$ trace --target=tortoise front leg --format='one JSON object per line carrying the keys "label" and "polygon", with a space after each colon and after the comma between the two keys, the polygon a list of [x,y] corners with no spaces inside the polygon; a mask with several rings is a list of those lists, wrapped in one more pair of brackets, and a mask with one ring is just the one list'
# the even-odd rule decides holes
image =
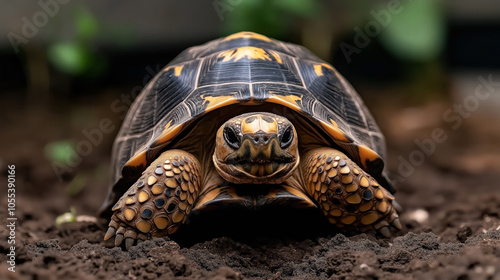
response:
{"label": "tortoise front leg", "polygon": [[197,159],[190,153],[180,150],[170,150],[161,154],[143,173],[136,183],[131,186],[128,190],[112,208],[113,214],[104,240],[108,240],[115,235],[115,246],[119,246],[124,238],[127,249],[133,245],[136,240],[144,240],[149,239],[153,236],[161,236],[174,233],[180,225],[184,223],[193,206],[198,195],[200,180],[200,165]]}
{"label": "tortoise front leg", "polygon": [[401,225],[397,213],[392,204],[394,198],[386,189],[381,186],[368,174],[360,168],[343,153],[333,148],[317,148],[307,153],[303,158],[302,167],[305,183],[305,188],[309,195],[314,199],[329,221],[337,226],[366,231],[373,228],[385,237],[391,237],[389,225],[401,230]]}

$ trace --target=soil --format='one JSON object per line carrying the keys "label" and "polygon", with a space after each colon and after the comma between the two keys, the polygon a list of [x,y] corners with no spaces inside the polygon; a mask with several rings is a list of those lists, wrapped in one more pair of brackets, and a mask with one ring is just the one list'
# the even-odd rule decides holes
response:
{"label": "soil", "polygon": [[[388,165],[397,184],[396,199],[403,208],[401,215],[404,230],[392,239],[382,239],[371,234],[348,234],[326,232],[304,218],[305,213],[282,211],[259,224],[260,217],[248,223],[242,222],[254,215],[248,215],[237,223],[226,222],[227,227],[214,230],[209,223],[198,222],[218,218],[217,213],[195,216],[184,231],[171,238],[156,238],[133,247],[128,251],[103,241],[104,230],[90,220],[56,226],[55,218],[75,206],[78,215],[94,215],[105,197],[110,171],[109,161],[111,144],[120,122],[120,116],[108,110],[117,92],[109,91],[96,100],[91,98],[50,107],[31,105],[16,99],[5,100],[3,111],[7,117],[3,121],[0,165],[3,182],[7,182],[8,165],[15,164],[16,184],[15,272],[9,271],[8,255],[11,244],[7,243],[10,230],[3,225],[0,229],[0,279],[332,279],[500,279],[500,145],[499,117],[477,110],[455,127],[443,120],[443,113],[452,108],[452,103],[436,100],[418,104],[409,104],[390,98],[390,102],[383,96],[375,95],[365,98],[388,140],[389,154]],[[109,118],[116,126],[112,132],[103,133],[102,141],[92,146],[91,152],[58,179],[44,151],[47,143],[66,138],[76,139],[76,145],[86,139],[82,131],[96,129],[103,118]],[[438,128],[447,138],[441,143],[427,144],[429,156],[420,157],[416,140],[430,139]],[[7,200],[4,195],[0,203],[0,220],[8,221]],[[235,225],[244,229],[235,231]]]}

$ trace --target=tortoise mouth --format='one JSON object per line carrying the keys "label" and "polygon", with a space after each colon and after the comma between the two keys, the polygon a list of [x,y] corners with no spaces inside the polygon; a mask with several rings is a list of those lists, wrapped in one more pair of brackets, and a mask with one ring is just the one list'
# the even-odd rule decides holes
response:
{"label": "tortoise mouth", "polygon": [[249,162],[244,162],[237,164],[230,164],[235,168],[242,172],[255,176],[268,176],[280,171],[287,167],[287,163],[273,162],[265,162],[261,163]]}
{"label": "tortoise mouth", "polygon": [[285,161],[258,161],[246,159],[235,160],[223,162],[214,158],[215,167],[220,175],[225,179],[231,182],[239,184],[278,184],[284,181],[293,174],[293,172],[297,167],[299,163],[298,158],[288,159]]}
{"label": "tortoise mouth", "polygon": [[294,157],[291,155],[286,155],[278,156],[271,158],[260,157],[252,158],[242,157],[238,155],[237,154],[234,158],[230,158],[226,159],[225,163],[227,164],[236,165],[240,165],[244,166],[251,165],[266,165],[270,164],[275,165],[286,164],[295,161]]}
{"label": "tortoise mouth", "polygon": [[260,150],[253,147],[243,146],[237,151],[227,156],[223,162],[218,163],[226,166],[226,169],[232,173],[244,173],[239,175],[251,177],[257,176],[259,177],[268,176],[272,176],[281,172],[290,170],[290,169],[297,160],[292,154],[279,148],[275,148],[272,144],[271,147],[264,147]]}
{"label": "tortoise mouth", "polygon": [[225,164],[240,165],[245,166],[259,164],[263,165],[284,164],[290,163],[295,161],[295,157],[290,153],[280,148],[277,139],[272,139],[269,144],[265,145],[256,145],[252,143],[247,139],[246,139],[238,150],[228,155],[224,160]]}

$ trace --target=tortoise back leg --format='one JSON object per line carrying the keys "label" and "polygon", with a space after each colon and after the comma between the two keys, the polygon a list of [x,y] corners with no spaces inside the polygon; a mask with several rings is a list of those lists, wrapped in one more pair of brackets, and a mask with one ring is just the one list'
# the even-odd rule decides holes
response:
{"label": "tortoise back leg", "polygon": [[132,185],[112,208],[113,214],[104,239],[107,240],[115,236],[115,246],[120,246],[124,238],[127,250],[137,241],[149,239],[153,236],[161,236],[174,233],[186,220],[198,195],[200,180],[200,165],[197,159],[190,153],[180,150],[168,150],[161,154],[143,173],[136,183]]}
{"label": "tortoise back leg", "polygon": [[360,168],[343,153],[333,148],[317,148],[309,152],[303,157],[302,166],[306,192],[314,199],[329,221],[336,226],[363,231],[374,229],[387,238],[391,236],[389,225],[401,230],[401,225],[396,211],[392,204],[394,198],[386,189],[381,186],[368,174]]}

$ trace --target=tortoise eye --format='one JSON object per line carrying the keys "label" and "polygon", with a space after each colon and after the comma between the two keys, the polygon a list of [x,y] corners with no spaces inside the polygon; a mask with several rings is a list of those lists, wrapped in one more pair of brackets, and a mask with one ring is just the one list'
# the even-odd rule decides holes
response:
{"label": "tortoise eye", "polygon": [[232,127],[226,126],[224,129],[224,139],[228,145],[234,149],[238,149],[240,146],[240,141],[236,134],[236,133]]}
{"label": "tortoise eye", "polygon": [[287,127],[281,138],[281,142],[280,145],[282,149],[287,148],[292,143],[294,135],[293,134],[293,130],[291,126]]}

